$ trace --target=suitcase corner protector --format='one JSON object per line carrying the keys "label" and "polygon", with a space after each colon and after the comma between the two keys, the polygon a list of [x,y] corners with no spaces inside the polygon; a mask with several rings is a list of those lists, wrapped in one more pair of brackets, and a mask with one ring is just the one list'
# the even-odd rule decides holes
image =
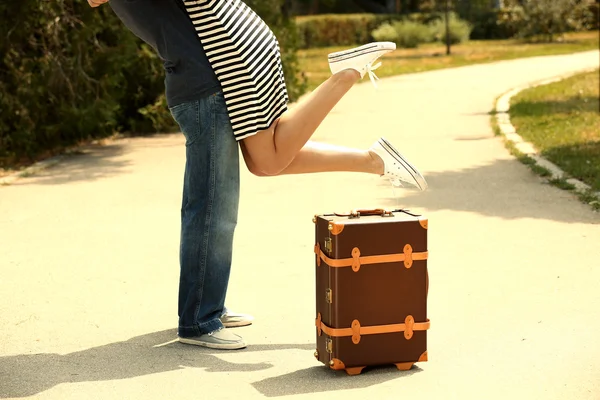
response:
{"label": "suitcase corner protector", "polygon": [[336,358],[334,358],[329,361],[329,367],[334,370],[342,370],[346,369],[345,363]]}
{"label": "suitcase corner protector", "polygon": [[328,228],[332,235],[338,235],[343,231],[344,227],[344,225],[333,221],[329,221]]}

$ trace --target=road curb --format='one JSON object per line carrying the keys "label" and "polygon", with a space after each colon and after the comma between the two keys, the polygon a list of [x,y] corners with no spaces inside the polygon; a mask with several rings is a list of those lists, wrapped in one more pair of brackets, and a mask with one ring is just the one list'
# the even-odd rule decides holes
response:
{"label": "road curb", "polygon": [[541,156],[539,152],[532,143],[525,141],[517,132],[514,126],[511,124],[509,112],[510,108],[510,102],[513,97],[522,91],[532,88],[557,82],[582,73],[597,71],[597,67],[593,68],[588,68],[536,82],[520,86],[512,89],[500,96],[497,100],[495,106],[495,118],[502,136],[520,152],[532,159],[536,165],[549,171],[551,175],[551,179],[563,179],[574,187],[574,190],[580,194],[590,194],[600,201],[600,192],[593,192],[590,186],[579,180],[568,176],[568,174],[555,164]]}

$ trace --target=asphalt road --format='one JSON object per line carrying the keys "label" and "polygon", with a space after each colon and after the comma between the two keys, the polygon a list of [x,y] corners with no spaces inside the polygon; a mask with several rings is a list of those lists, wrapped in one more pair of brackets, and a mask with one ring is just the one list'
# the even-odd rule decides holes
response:
{"label": "asphalt road", "polygon": [[[426,193],[392,189],[376,176],[346,173],[258,178],[248,173],[242,164],[242,198],[228,302],[230,309],[255,315],[255,325],[237,330],[249,343],[248,349],[232,352],[208,350],[176,343],[180,195],[184,160],[183,136],[177,134],[126,140],[89,148],[51,168],[0,189],[0,398],[52,399],[253,399],[276,397],[329,400],[355,398],[600,400],[600,216],[567,192],[545,184],[511,156],[491,129],[489,113],[496,97],[515,86],[599,65],[598,51],[572,55],[531,58],[381,79],[376,91],[366,79],[345,97],[315,135],[315,140],[364,148],[383,135],[393,142],[426,175],[430,188]],[[429,217],[429,302],[428,362],[416,364],[410,372],[398,372],[393,366],[373,369],[354,377],[329,370],[315,361],[313,214],[359,208],[397,206]]]}

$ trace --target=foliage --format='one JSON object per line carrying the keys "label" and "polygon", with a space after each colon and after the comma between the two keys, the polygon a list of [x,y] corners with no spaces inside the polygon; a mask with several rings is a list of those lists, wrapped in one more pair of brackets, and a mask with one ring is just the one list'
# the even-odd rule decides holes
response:
{"label": "foliage", "polygon": [[460,18],[465,20],[471,24],[472,28],[470,36],[470,40],[487,39],[504,39],[511,38],[515,32],[508,26],[499,22],[510,18],[510,11],[499,7],[501,1],[479,0],[461,0],[455,2],[453,9]]}
{"label": "foliage", "polygon": [[415,48],[424,43],[433,42],[433,33],[430,26],[416,22],[410,21],[402,21],[394,23],[394,27],[398,33],[398,40],[397,42],[399,47],[409,48]]}
{"label": "foliage", "polygon": [[151,93],[157,86],[156,66],[119,26],[107,8],[93,14],[85,2],[63,0],[50,2],[26,1],[0,3],[0,11],[6,18],[0,28],[0,94],[0,164],[24,155],[31,156],[45,149],[51,149],[92,137],[103,137],[126,124],[121,99],[128,99],[127,107],[140,106],[154,97]]}
{"label": "foliage", "polygon": [[424,43],[431,42],[433,38],[431,27],[421,23],[410,21],[402,21],[394,23],[394,27],[397,33],[397,46],[404,48],[415,48]]}
{"label": "foliage", "polygon": [[[467,22],[458,18],[455,13],[449,13],[449,35],[451,44],[456,44],[468,41],[473,27]],[[431,25],[432,34],[436,41],[446,42],[446,22],[443,20],[436,20]]]}
{"label": "foliage", "polygon": [[[22,160],[28,160],[92,138],[106,137],[116,132],[146,133],[173,129],[175,125],[167,110],[164,94],[164,72],[162,63],[153,50],[144,44],[125,28],[107,5],[93,9],[83,0],[55,0],[51,1],[22,0],[0,2],[0,15],[4,16],[0,28],[0,166],[10,165]],[[281,43],[285,77],[292,101],[302,94],[303,86],[297,77],[295,48],[297,39],[292,19],[282,17],[279,11],[282,0],[248,0],[276,33]]]}
{"label": "foliage", "polygon": [[372,32],[372,36],[374,40],[379,41],[383,41],[396,42],[397,44],[398,38],[398,32],[395,27],[391,24],[386,22]]}
{"label": "foliage", "polygon": [[551,42],[566,32],[573,31],[583,30],[591,28],[594,22],[589,2],[585,0],[507,0],[508,8],[511,12],[511,19],[503,22],[516,31],[516,36],[521,38],[537,40],[543,40]]}
{"label": "foliage", "polygon": [[[421,15],[417,17],[413,16],[405,20],[392,23],[385,23],[373,31],[372,35],[375,40],[385,40],[394,41],[400,48],[416,48],[421,44],[438,41],[446,43],[446,23],[444,18],[430,15],[427,19]],[[470,24],[458,18],[454,13],[450,13],[449,26],[450,40],[452,45],[464,42],[468,40],[472,28]],[[428,22],[418,22],[419,20]]]}
{"label": "foliage", "polygon": [[297,30],[299,37],[299,48],[305,49],[332,46],[347,46],[359,44],[365,44],[373,39],[371,33],[383,23],[396,21],[401,19],[399,15],[375,14],[325,14],[323,15],[296,17]]}

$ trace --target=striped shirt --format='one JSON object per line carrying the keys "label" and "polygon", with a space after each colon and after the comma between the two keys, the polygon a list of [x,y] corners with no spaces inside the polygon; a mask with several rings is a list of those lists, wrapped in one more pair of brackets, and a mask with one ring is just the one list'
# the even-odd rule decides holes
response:
{"label": "striped shirt", "polygon": [[235,137],[240,140],[267,128],[287,110],[288,97],[281,63],[279,43],[270,28],[242,0],[200,0],[198,1],[184,1],[185,8],[190,18],[210,63],[221,85]]}

